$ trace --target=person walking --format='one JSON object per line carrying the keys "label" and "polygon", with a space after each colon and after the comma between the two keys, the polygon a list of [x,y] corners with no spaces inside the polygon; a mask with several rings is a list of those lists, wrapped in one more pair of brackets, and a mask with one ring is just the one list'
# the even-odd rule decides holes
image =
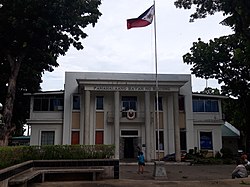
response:
{"label": "person walking", "polygon": [[144,157],[143,152],[140,152],[138,158],[138,174],[141,174],[139,173],[143,174],[144,171],[145,161]]}

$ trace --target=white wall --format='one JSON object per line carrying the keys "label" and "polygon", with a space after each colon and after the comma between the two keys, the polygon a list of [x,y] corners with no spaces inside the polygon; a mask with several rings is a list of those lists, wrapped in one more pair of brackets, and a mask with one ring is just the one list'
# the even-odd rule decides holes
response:
{"label": "white wall", "polygon": [[194,146],[198,148],[199,151],[200,149],[200,132],[212,132],[213,150],[213,154],[215,155],[222,147],[222,138],[221,129],[221,125],[195,125],[194,128],[194,139],[195,143]]}
{"label": "white wall", "polygon": [[189,81],[180,89],[180,94],[185,96],[184,103],[185,101],[185,107],[186,125],[186,141],[187,151],[194,148],[194,132],[193,117],[192,100],[192,91],[191,80],[191,76],[188,77]]}
{"label": "white wall", "polygon": [[50,125],[38,124],[36,125],[32,125],[31,134],[30,145],[41,145],[41,131],[55,131],[55,145],[59,145],[62,144],[62,125],[56,125],[52,124]]}

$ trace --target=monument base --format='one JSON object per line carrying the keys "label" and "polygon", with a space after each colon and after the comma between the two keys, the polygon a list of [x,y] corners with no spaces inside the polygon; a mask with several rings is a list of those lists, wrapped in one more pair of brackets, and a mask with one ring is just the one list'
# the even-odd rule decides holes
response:
{"label": "monument base", "polygon": [[164,161],[155,161],[154,164],[154,169],[153,176],[155,180],[162,180],[167,179],[166,168],[165,170],[165,165]]}

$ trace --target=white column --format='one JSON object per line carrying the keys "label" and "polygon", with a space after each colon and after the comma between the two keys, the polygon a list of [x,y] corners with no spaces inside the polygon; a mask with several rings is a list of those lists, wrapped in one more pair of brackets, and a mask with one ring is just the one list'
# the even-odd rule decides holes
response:
{"label": "white column", "polygon": [[168,109],[167,105],[168,95],[167,93],[166,96],[162,98],[163,108],[163,120],[164,136],[164,155],[168,154],[169,150],[168,141],[169,137],[168,130]]}
{"label": "white column", "polygon": [[86,90],[85,93],[85,103],[84,114],[85,112],[84,119],[84,143],[85,145],[89,145],[90,143],[90,91]]}
{"label": "white column", "polygon": [[168,134],[167,145],[168,153],[173,153],[175,152],[174,139],[175,135],[174,137],[174,117],[173,102],[174,104],[173,99],[173,94],[168,94],[167,101],[167,121],[168,125],[167,128]]}
{"label": "white column", "polygon": [[85,110],[84,103],[86,102],[83,102],[85,98],[84,94],[81,92],[80,99],[80,142],[78,143],[83,144],[84,144],[84,140],[85,136],[84,131],[85,133],[84,125],[85,127],[84,123],[85,125]]}
{"label": "white column", "polygon": [[174,137],[175,143],[175,149],[176,157],[176,161],[179,162],[181,161],[181,157],[180,142],[180,137],[179,120],[179,112],[178,97],[178,93],[174,93],[174,129],[175,139]]}
{"label": "white column", "polygon": [[151,150],[150,141],[151,143],[150,128],[150,122],[151,124],[150,120],[151,116],[150,118],[150,92],[145,92],[145,138],[146,150],[145,157],[146,155],[145,159],[148,161],[151,161],[151,153],[150,155]]}
{"label": "white column", "polygon": [[114,93],[114,134],[115,150],[115,158],[118,159],[119,159],[119,152],[120,140],[119,142],[120,138],[120,127],[119,129],[120,123],[119,125],[120,121],[119,122],[120,115],[119,98],[119,92],[117,91],[115,92]]}

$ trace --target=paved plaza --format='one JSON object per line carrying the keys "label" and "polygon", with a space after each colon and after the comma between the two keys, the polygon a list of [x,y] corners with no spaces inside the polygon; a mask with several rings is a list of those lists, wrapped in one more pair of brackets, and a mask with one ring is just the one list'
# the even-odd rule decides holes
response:
{"label": "paved plaza", "polygon": [[235,187],[242,186],[240,187],[250,186],[250,178],[240,179],[231,179],[231,173],[235,166],[233,165],[190,165],[186,163],[176,163],[166,163],[165,166],[167,176],[159,180],[155,180],[153,176],[154,167],[154,163],[147,163],[143,174],[137,174],[137,167],[136,163],[124,164],[126,163],[121,163],[120,170],[120,180],[115,179],[105,180],[93,182],[94,181],[81,181],[59,182],[47,182],[33,185],[32,187],[43,187],[47,186],[60,187],[81,187],[85,186],[92,187],[117,187],[153,187],[151,186],[158,187],[158,186],[165,187],[209,187],[213,186],[220,187]]}

